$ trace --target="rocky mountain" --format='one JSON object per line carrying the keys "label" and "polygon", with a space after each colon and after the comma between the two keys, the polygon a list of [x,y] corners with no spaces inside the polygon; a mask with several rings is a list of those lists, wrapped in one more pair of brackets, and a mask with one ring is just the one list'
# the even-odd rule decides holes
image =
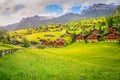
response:
{"label": "rocky mountain", "polygon": [[77,14],[69,13],[57,18],[51,20],[51,22],[56,23],[64,23],[77,20],[85,18],[90,18],[95,17],[106,16],[114,12],[115,11],[117,6],[115,5],[114,5],[100,4],[102,3],[98,4],[94,4],[93,6],[91,6],[86,10],[84,10],[80,13],[82,14]]}
{"label": "rocky mountain", "polygon": [[15,30],[23,28],[27,28],[36,26],[40,24],[46,24],[45,21],[48,20],[52,19],[52,17],[42,16],[34,15],[36,16],[31,17],[23,18],[20,22],[13,24],[5,26],[1,26],[5,29],[8,30]]}
{"label": "rocky mountain", "polygon": [[87,9],[87,10],[82,11],[81,16],[85,17],[86,18],[96,17],[109,15],[110,14],[114,12],[116,8],[116,6],[115,5],[111,5],[103,4],[99,3],[101,4],[95,4]]}
{"label": "rocky mountain", "polygon": [[101,4],[94,4],[94,5],[89,7],[87,10],[84,10],[80,13],[82,14],[77,14],[69,13],[61,16],[57,18],[46,17],[38,16],[37,15],[32,17],[24,18],[18,23],[13,24],[11,25],[3,26],[5,29],[10,30],[14,30],[22,28],[33,27],[34,27],[40,24],[44,24],[57,23],[64,23],[74,21],[85,18],[97,17],[104,16],[108,15],[114,12],[116,8],[116,7],[115,5],[111,5],[103,4],[99,3]]}
{"label": "rocky mountain", "polygon": [[53,18],[53,19],[47,21],[47,23],[64,23],[74,21],[81,19],[81,18],[80,14],[69,13],[64,15],[63,15],[57,18]]}
{"label": "rocky mountain", "polygon": [[118,14],[116,15],[120,14],[120,5],[119,5],[116,10],[115,10],[113,14]]}

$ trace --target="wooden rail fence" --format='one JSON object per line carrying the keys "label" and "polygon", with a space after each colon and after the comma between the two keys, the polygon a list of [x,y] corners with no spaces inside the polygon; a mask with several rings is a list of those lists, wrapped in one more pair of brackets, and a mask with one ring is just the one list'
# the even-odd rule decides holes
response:
{"label": "wooden rail fence", "polygon": [[19,49],[9,49],[7,50],[0,50],[0,56],[1,56],[12,53],[18,50]]}

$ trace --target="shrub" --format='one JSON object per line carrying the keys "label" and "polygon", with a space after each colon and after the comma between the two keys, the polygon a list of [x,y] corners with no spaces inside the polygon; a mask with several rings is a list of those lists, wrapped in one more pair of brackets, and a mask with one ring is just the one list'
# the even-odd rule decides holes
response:
{"label": "shrub", "polygon": [[35,46],[40,49],[44,49],[46,47],[40,44],[39,44]]}
{"label": "shrub", "polygon": [[86,42],[84,43],[88,43],[88,41],[86,37],[84,41]]}
{"label": "shrub", "polygon": [[120,46],[120,37],[118,43]]}
{"label": "shrub", "polygon": [[73,33],[72,37],[71,44],[75,42],[76,40],[76,33]]}
{"label": "shrub", "polygon": [[90,42],[93,43],[95,43],[95,41]]}
{"label": "shrub", "polygon": [[30,43],[27,39],[27,38],[24,37],[22,40],[23,46],[24,47],[28,48],[29,46],[30,48]]}

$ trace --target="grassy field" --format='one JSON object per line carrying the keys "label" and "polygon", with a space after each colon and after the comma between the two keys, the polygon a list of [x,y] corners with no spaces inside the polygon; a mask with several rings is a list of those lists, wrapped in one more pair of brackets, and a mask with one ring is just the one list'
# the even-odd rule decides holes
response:
{"label": "grassy field", "polygon": [[[66,30],[61,31],[57,32],[49,31],[51,32],[40,32],[29,34],[27,34],[27,29],[20,29],[22,30],[18,30],[9,32],[9,33],[11,36],[11,37],[16,35],[16,39],[20,41],[21,41],[22,38],[19,38],[18,34],[19,35],[20,35],[27,38],[30,42],[31,41],[39,42],[40,39],[46,39],[44,40],[50,39],[48,40],[54,41],[59,38],[63,35],[67,34],[66,33]],[[64,39],[68,42],[70,42],[70,36],[65,36]],[[53,36],[48,36],[51,35]],[[33,31],[34,31],[34,30],[33,29]],[[74,31],[73,30],[73,32],[74,32]],[[77,31],[76,30],[76,32],[77,32]]]}
{"label": "grassy field", "polygon": [[97,43],[86,43],[88,44],[82,43],[75,43],[67,47],[63,48],[57,48],[37,49],[29,49],[31,48],[26,49],[22,49],[12,54],[3,56],[4,57],[0,57],[0,80],[120,80],[120,45],[119,45],[116,43],[99,42]]}
{"label": "grassy field", "polygon": [[[39,41],[41,39],[47,39],[45,40],[50,39],[52,41],[54,41],[59,38],[61,38],[59,37],[67,32],[63,31],[61,32],[42,32],[30,35],[26,35],[25,37],[30,41]],[[45,37],[45,35],[49,35],[50,34],[55,36],[53,37]],[[39,39],[36,38],[39,37]]]}
{"label": "grassy field", "polygon": [[6,44],[0,44],[0,50],[3,50],[15,48],[19,48],[21,47],[17,46]]}

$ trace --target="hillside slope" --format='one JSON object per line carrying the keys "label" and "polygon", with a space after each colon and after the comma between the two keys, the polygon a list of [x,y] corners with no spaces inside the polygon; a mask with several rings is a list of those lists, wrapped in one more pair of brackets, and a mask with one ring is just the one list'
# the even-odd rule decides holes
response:
{"label": "hillside slope", "polygon": [[119,66],[120,66],[119,62],[120,58],[120,50],[119,45],[118,45],[115,43],[99,43],[93,44],[95,43],[86,44],[77,43],[65,48],[61,48],[43,49],[27,49],[19,50],[13,54],[7,55],[0,58],[0,79],[3,80],[22,80],[20,79],[29,80],[34,80],[32,79],[39,80],[63,80],[80,80],[84,79],[91,80],[115,80],[119,80],[120,76],[120,70]]}

